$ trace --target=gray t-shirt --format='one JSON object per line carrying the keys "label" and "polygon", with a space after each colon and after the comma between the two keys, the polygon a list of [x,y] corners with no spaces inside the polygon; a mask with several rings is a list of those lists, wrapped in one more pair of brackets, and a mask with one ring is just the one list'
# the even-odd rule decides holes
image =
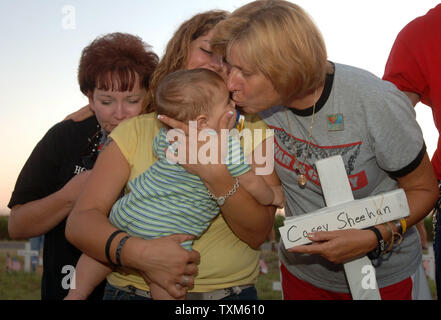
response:
{"label": "gray t-shirt", "polygon": [[[425,152],[425,147],[422,132],[415,118],[415,112],[406,95],[397,89],[393,84],[383,81],[366,71],[345,65],[335,64],[335,73],[327,76],[324,92],[317,103],[311,142],[305,164],[303,160],[306,152],[312,113],[312,108],[301,111],[280,106],[263,111],[259,114],[275,133],[275,169],[282,183],[287,202],[285,209],[286,216],[297,216],[309,213],[325,206],[323,195],[314,162],[338,154],[342,156],[355,199],[363,198],[396,189],[397,181],[390,176],[403,176],[418,166]],[[282,262],[293,275],[317,287],[336,292],[349,292],[342,265],[334,264],[318,255],[311,255],[288,253],[281,243],[279,255]],[[415,272],[421,260],[421,250],[417,230],[413,227],[406,232],[402,243],[389,254],[373,261],[379,287],[387,286],[403,280]],[[308,182],[305,190],[298,187],[296,169],[305,165]],[[289,132],[288,116],[293,132]],[[296,155],[294,158],[292,142],[294,143]]]}

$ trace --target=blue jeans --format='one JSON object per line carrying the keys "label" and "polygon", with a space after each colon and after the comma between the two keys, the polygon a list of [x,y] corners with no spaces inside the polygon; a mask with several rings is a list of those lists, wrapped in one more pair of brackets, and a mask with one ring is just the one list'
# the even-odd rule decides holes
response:
{"label": "blue jeans", "polygon": [[113,286],[107,282],[104,293],[103,300],[152,300],[152,299],[145,297],[140,296],[133,293],[130,293],[119,289]]}
{"label": "blue jeans", "polygon": [[439,197],[435,207],[434,220],[436,217],[436,223],[434,226],[434,235],[435,233],[433,245],[435,260],[435,274],[436,282],[437,296],[438,300],[441,300],[441,260],[440,262],[441,256],[441,225],[440,227],[441,219],[441,182],[439,182],[440,190],[440,197]]}
{"label": "blue jeans", "polygon": [[[133,294],[119,289],[115,287],[108,283],[107,282],[105,289],[103,300],[153,300],[148,298]],[[253,287],[247,288],[241,291],[241,293],[237,295],[231,295],[220,300],[258,300],[257,294],[257,290],[253,285]]]}

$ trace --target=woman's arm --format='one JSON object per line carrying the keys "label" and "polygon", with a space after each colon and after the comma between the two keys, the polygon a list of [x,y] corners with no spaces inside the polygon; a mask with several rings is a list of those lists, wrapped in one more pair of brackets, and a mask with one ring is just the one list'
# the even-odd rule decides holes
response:
{"label": "woman's arm", "polygon": [[410,227],[416,224],[427,216],[434,207],[439,195],[439,191],[435,174],[427,153],[426,153],[419,166],[412,172],[404,176],[397,179],[399,187],[404,189],[408,202],[410,211],[410,215],[406,218],[407,226]]}
{"label": "woman's arm", "polygon": [[[310,245],[298,246],[287,250],[290,252],[305,253],[312,254],[319,254],[334,263],[343,263],[365,254],[373,250],[377,247],[377,239],[374,233],[369,230],[348,229],[346,230],[312,233],[307,236],[314,243]],[[397,179],[399,187],[404,189],[410,209],[410,214],[406,219],[407,225],[410,227],[416,224],[428,214],[433,208],[438,197],[439,192],[436,179],[427,152],[417,168],[408,174],[402,177]],[[384,241],[390,241],[390,233],[384,225],[377,225],[377,227],[382,234]]]}
{"label": "woman's arm", "polygon": [[415,107],[418,102],[420,101],[421,97],[416,93],[415,92],[403,91],[408,97],[410,100],[413,106]]}
{"label": "woman's arm", "polygon": [[[247,158],[247,162],[251,164],[251,170],[239,177],[239,181],[243,184],[248,192],[261,204],[271,205],[276,207],[283,208],[285,204],[285,197],[281,185],[281,183],[274,169],[274,155],[272,151],[274,139],[272,135],[260,143]],[[271,150],[266,150],[269,145]]]}
{"label": "woman's arm", "polygon": [[8,233],[12,239],[24,239],[44,234],[51,230],[67,217],[73,208],[74,204],[85,184],[90,173],[89,171],[84,171],[71,179],[62,189],[46,197],[20,205],[15,205],[11,210],[10,217],[8,223]]}
{"label": "woman's arm", "polygon": [[73,113],[70,114],[63,119],[64,120],[71,120],[75,122],[79,122],[84,120],[88,118],[94,114],[94,113],[90,107],[90,105],[86,105]]}
{"label": "woman's arm", "polygon": [[8,228],[10,236],[14,239],[24,239],[44,234],[51,230],[67,217],[87,180],[89,172],[83,172],[73,177],[69,176],[69,181],[59,190],[61,170],[65,164],[66,157],[72,156],[68,146],[71,127],[68,123],[58,123],[52,127],[38,143],[27,160],[19,175],[10,201],[11,211]]}
{"label": "woman's arm", "polygon": [[[221,208],[222,214],[225,220],[236,236],[253,248],[256,249],[265,241],[273,225],[274,219],[274,215],[276,208],[272,206],[265,206],[258,203],[244,188],[239,186],[238,190],[229,198]],[[186,170],[199,176],[213,194],[218,197],[226,194],[231,190],[235,183],[235,179],[230,174],[225,164],[221,164],[221,152],[219,152],[219,159],[218,164],[190,164],[180,163]],[[189,135],[189,126],[183,123],[162,115],[158,118],[171,127],[177,129],[181,129],[188,139]],[[232,115],[227,113],[220,120],[220,128],[225,128]],[[274,180],[278,180],[276,175],[273,173],[263,177],[269,185],[274,185]],[[261,148],[265,147],[263,142]],[[189,148],[186,147],[187,153]],[[198,142],[203,145],[203,142]]]}
{"label": "woman's arm", "polygon": [[[221,208],[221,212],[225,220],[235,235],[254,249],[258,249],[266,239],[273,226],[276,207],[272,206],[264,206],[258,203],[243,187],[239,187],[235,194],[229,198]],[[214,195],[219,196],[225,195],[233,186],[235,181],[226,168],[222,173],[221,169],[213,170],[213,174],[205,182],[208,188]],[[275,183],[275,173],[269,176],[263,176],[267,184]]]}
{"label": "woman's arm", "polygon": [[[88,181],[67,221],[66,232],[66,238],[82,251],[91,257],[106,263],[105,248],[107,240],[112,233],[117,230],[107,218],[111,208],[128,180],[130,172],[129,164],[115,142],[111,142],[100,154]],[[196,251],[189,252],[180,246],[181,242],[187,240],[192,237],[181,235],[176,235],[153,240],[145,240],[132,236],[126,243],[121,253],[121,261],[123,266],[137,269],[148,283],[153,281],[165,289],[176,298],[185,294],[185,290],[175,284],[184,283],[184,275],[189,275],[191,285],[194,281],[193,277],[197,271],[196,265],[199,261],[199,255]],[[126,234],[122,233],[116,236],[111,245],[109,250],[111,261],[116,262],[116,249],[119,242]]]}
{"label": "woman's arm", "polygon": [[[272,205],[263,205],[258,201],[256,197],[259,193],[254,194],[250,189],[243,188],[249,198],[248,200],[241,198],[233,199],[227,208],[228,200],[220,210],[225,220],[235,235],[254,249],[258,249],[262,243],[266,240],[273,227],[275,214],[277,207]],[[259,144],[247,158],[252,167],[254,172],[263,172],[267,174],[255,176],[252,172],[253,177],[263,181],[259,188],[266,189],[270,193],[274,194],[272,190],[267,186],[280,188],[280,181],[277,175],[273,169],[274,158],[272,153],[267,153],[267,146],[272,144],[267,142],[273,140],[272,136]],[[252,201],[256,208],[254,209],[247,205]],[[261,160],[266,158],[269,163]],[[261,161],[256,161],[257,158]],[[212,179],[216,182],[218,180]]]}

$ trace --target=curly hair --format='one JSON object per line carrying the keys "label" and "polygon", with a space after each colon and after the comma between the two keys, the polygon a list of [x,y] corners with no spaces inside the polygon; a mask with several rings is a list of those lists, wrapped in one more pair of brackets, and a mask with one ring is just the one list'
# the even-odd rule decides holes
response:
{"label": "curly hair", "polygon": [[144,103],[147,107],[147,111],[151,112],[155,110],[155,99],[154,97],[156,89],[163,78],[170,73],[182,69],[188,59],[190,47],[190,43],[194,40],[206,34],[213,29],[215,25],[226,18],[230,14],[226,11],[218,10],[212,10],[195,15],[183,23],[175,33],[168,43],[166,49],[165,53],[154,72],[150,82],[150,88],[146,96]]}
{"label": "curly hair", "polygon": [[140,86],[148,90],[150,78],[158,63],[159,58],[141,38],[127,33],[111,33],[99,37],[92,41],[88,46],[83,49],[78,69],[78,80],[81,92],[87,96],[97,88],[104,90],[121,91],[132,90],[135,84],[135,74],[138,74],[140,81]]}

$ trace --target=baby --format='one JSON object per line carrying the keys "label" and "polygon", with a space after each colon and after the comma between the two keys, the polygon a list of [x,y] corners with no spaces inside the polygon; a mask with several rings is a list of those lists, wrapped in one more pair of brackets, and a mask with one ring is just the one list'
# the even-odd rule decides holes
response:
{"label": "baby", "polygon": [[[168,160],[166,156],[168,150],[174,151],[167,139],[167,128],[161,128],[153,143],[153,151],[159,160],[143,173],[128,183],[130,192],[117,201],[110,212],[109,218],[112,224],[131,235],[148,239],[152,239],[173,234],[190,234],[198,237],[204,232],[219,212],[222,201],[215,201],[213,197],[199,177],[188,172],[180,165]],[[177,71],[166,76],[156,90],[156,107],[158,114],[163,114],[183,122],[195,121],[198,128],[219,132],[219,120],[228,111],[235,112],[235,106],[230,97],[229,92],[222,78],[214,72],[204,69]],[[282,188],[267,185],[263,178],[255,174],[251,167],[245,160],[242,149],[236,137],[228,135],[228,151],[225,162],[231,175],[236,178],[235,189],[239,185],[243,187],[262,205],[275,205],[282,208],[284,201]],[[76,267],[76,288],[70,290],[66,299],[85,299],[102,280],[110,273],[111,269],[83,254]],[[174,299],[163,288],[154,283],[149,283],[152,299]],[[186,241],[181,244],[186,250],[192,250],[192,241]],[[233,116],[229,124],[229,130],[236,124]]]}

